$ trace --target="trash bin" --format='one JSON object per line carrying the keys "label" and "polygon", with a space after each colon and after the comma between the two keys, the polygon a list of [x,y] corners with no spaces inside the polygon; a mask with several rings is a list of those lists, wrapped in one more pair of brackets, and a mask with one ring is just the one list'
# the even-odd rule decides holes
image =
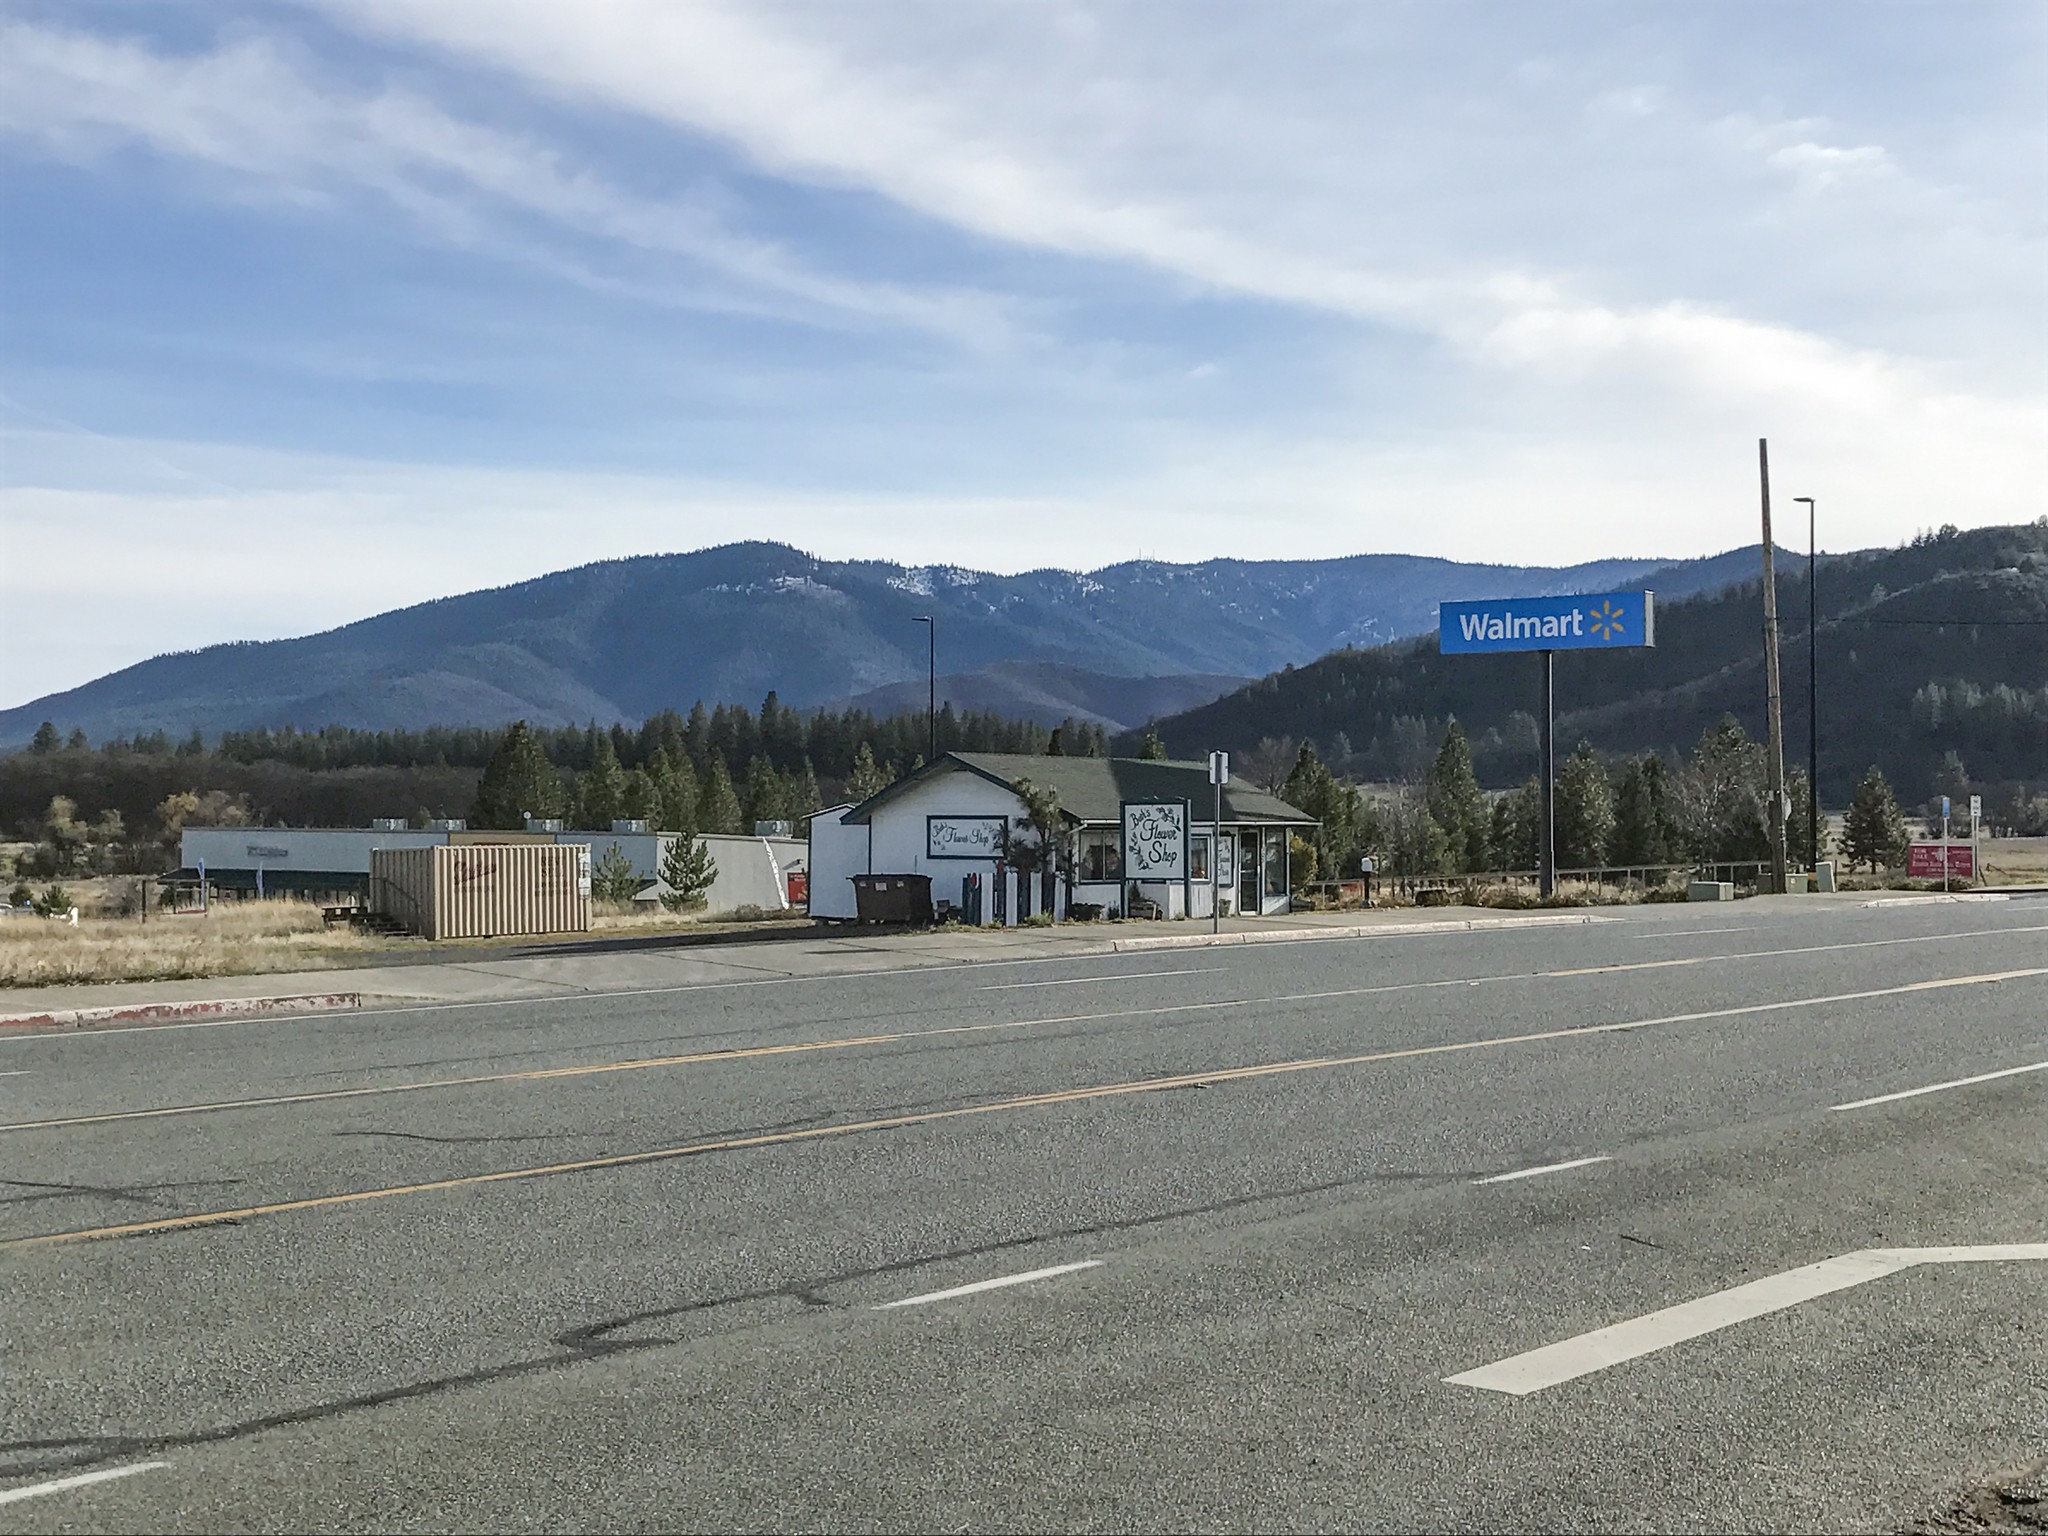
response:
{"label": "trash bin", "polygon": [[930,876],[914,874],[876,874],[855,876],[857,919],[863,923],[932,924],[933,916]]}

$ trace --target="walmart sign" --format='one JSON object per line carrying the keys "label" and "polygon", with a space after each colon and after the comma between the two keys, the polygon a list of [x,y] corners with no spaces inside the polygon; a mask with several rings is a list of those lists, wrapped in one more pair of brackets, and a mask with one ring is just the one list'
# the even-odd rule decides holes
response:
{"label": "walmart sign", "polygon": [[1451,602],[1440,605],[1440,649],[1443,654],[1654,646],[1654,593],[1644,591],[1577,596]]}

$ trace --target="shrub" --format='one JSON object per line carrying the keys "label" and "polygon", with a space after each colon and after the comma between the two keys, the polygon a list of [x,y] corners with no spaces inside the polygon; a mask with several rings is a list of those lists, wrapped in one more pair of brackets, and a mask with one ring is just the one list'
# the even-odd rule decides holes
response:
{"label": "shrub", "polygon": [[52,918],[67,914],[74,904],[69,892],[60,885],[52,884],[32,904],[35,911],[42,917]]}

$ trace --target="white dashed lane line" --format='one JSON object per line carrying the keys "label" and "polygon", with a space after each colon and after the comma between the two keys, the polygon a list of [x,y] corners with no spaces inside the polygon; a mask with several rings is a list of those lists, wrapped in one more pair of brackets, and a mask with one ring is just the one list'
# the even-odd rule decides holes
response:
{"label": "white dashed lane line", "polygon": [[887,1310],[929,1304],[1047,1279],[1100,1266],[1104,1261],[1090,1260],[1049,1267],[986,1280],[880,1304],[872,1310]]}
{"label": "white dashed lane line", "polygon": [[0,1505],[61,1493],[166,1467],[170,1464],[164,1461],[150,1461],[73,1475],[42,1483],[0,1490]]}

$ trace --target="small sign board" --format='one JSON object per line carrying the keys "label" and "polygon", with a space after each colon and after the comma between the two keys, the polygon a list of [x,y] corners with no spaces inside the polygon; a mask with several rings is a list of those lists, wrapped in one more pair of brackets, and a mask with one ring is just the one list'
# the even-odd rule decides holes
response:
{"label": "small sign board", "polygon": [[1229,781],[1229,753],[1222,751],[1213,751],[1208,756],[1208,782],[1213,785],[1226,785]]}
{"label": "small sign board", "polygon": [[959,816],[927,816],[927,857],[935,859],[1001,860],[1009,821],[1003,815]]}
{"label": "small sign board", "polygon": [[1121,804],[1124,858],[1123,875],[1126,880],[1157,881],[1181,881],[1189,878],[1189,815],[1186,801],[1126,801]]}
{"label": "small sign board", "polygon": [[1970,822],[1973,834],[1980,825],[1982,820],[1982,798],[1980,794],[1972,794],[1969,798],[1969,812]]}
{"label": "small sign board", "polygon": [[[1944,873],[1942,851],[1944,845],[1939,842],[1912,842],[1909,847],[1907,872],[1909,877],[1919,879],[1941,879]],[[1974,879],[1974,847],[1968,842],[1949,842],[1947,846],[1947,875],[1957,879]]]}
{"label": "small sign board", "polygon": [[1629,648],[1655,646],[1654,593],[1647,591],[1571,596],[1556,596],[1441,603],[1440,608],[1440,652],[1446,654]]}

